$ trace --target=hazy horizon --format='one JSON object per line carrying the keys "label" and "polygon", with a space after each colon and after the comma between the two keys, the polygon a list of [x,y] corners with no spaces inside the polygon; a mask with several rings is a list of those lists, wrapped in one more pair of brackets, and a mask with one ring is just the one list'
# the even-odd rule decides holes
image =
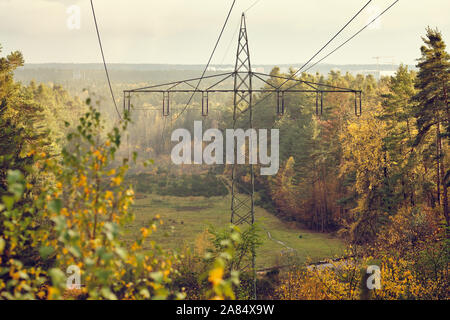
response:
{"label": "hazy horizon", "polygon": [[[107,61],[110,64],[143,64],[204,65],[208,59],[231,4],[229,0],[195,0],[191,1],[171,0],[164,2],[137,0],[95,0],[95,5]],[[6,53],[16,50],[22,51],[28,64],[57,63],[100,63],[101,59],[91,12],[89,0],[0,0],[0,43]],[[337,1],[327,0],[310,2],[291,0],[281,0],[277,1],[261,0],[247,13],[247,24],[253,65],[295,65],[307,60],[325,43],[365,4],[367,0],[355,0]],[[421,39],[427,26],[436,27],[441,31],[448,43],[450,35],[450,21],[447,14],[450,10],[450,0],[429,0],[425,7],[420,0],[401,1],[383,16],[381,20],[324,61],[324,64],[342,65],[357,64],[377,64],[377,55],[381,64],[402,63],[414,66],[420,54]],[[256,1],[242,0],[237,2],[211,65],[233,64],[237,40],[235,36],[241,13]],[[339,45],[363,26],[375,15],[390,5],[395,0],[374,0],[368,8],[320,55],[318,59]],[[80,29],[70,30],[66,24],[71,14],[66,10],[74,5],[80,6]]]}

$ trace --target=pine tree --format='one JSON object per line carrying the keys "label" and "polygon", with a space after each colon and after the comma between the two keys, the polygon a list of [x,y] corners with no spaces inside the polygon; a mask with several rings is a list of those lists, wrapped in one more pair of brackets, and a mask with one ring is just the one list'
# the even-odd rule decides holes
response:
{"label": "pine tree", "polygon": [[385,169],[386,198],[392,198],[394,208],[402,202],[408,205],[414,206],[416,202],[416,197],[415,192],[416,184],[413,167],[417,165],[416,156],[412,147],[413,139],[416,134],[414,117],[411,103],[411,99],[416,93],[414,86],[415,84],[415,73],[411,71],[405,66],[401,65],[398,70],[395,76],[389,78],[388,86],[389,92],[383,95],[382,110],[379,119],[386,123],[386,136],[383,140],[383,145],[385,154],[385,158],[391,160],[391,167],[389,171]]}
{"label": "pine tree", "polygon": [[[448,226],[450,224],[447,192],[445,154],[446,156],[446,144],[442,137],[448,135],[449,115],[447,96],[447,89],[450,84],[450,56],[446,51],[446,45],[442,38],[442,34],[436,29],[427,28],[427,36],[422,38],[425,44],[421,48],[422,55],[418,63],[419,72],[417,76],[416,88],[418,92],[414,99],[417,102],[415,115],[417,119],[417,126],[419,131],[415,142],[416,146],[422,143],[427,135],[435,130],[435,147],[436,191],[438,203],[442,205],[445,218]],[[442,128],[444,125],[447,130],[447,134],[442,134]]]}

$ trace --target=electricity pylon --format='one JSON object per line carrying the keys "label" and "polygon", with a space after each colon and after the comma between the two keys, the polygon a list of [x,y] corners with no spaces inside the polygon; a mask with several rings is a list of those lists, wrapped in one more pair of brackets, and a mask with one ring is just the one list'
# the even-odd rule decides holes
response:
{"label": "electricity pylon", "polygon": [[[233,127],[235,130],[239,120],[241,126],[246,126],[243,129],[253,130],[253,114],[252,103],[253,95],[252,84],[253,76],[252,72],[245,16],[242,13],[234,73],[234,98],[233,121]],[[246,156],[248,165],[238,165],[237,156],[237,148],[234,149],[234,162],[232,168],[231,207],[231,223],[237,225],[246,224],[252,227],[255,222],[254,199],[255,188],[254,163],[250,158],[252,153],[254,140],[249,134],[249,148]],[[254,246],[251,247],[251,270],[253,274],[253,297],[256,301],[256,268],[255,263],[256,255]],[[249,183],[243,185],[240,180],[243,177],[248,175],[250,175]],[[243,268],[248,268],[248,265]]]}
{"label": "electricity pylon", "polygon": [[[258,93],[277,94],[275,112],[279,115],[283,115],[285,111],[285,96],[289,93],[304,93],[316,95],[316,114],[320,115],[323,111],[323,99],[325,93],[350,93],[355,95],[355,115],[359,116],[361,112],[361,91],[291,78],[261,73],[252,71],[251,64],[245,15],[242,14],[234,72],[217,74],[196,78],[155,85],[124,91],[124,110],[131,111],[131,102],[132,94],[139,94],[146,93],[162,95],[162,114],[165,118],[171,114],[171,94],[181,93],[201,94],[201,110],[202,116],[209,116],[209,93],[233,93],[233,123],[234,129],[238,123],[241,129],[253,129],[253,117],[254,113],[253,94]],[[245,165],[237,163],[237,148],[234,149],[234,159],[232,163],[231,202],[231,223],[235,225],[246,225],[253,226],[255,222],[255,208],[254,204],[255,188],[254,159],[251,159],[253,139],[249,138],[249,147],[246,154],[246,161]],[[242,271],[251,269],[253,273],[253,283],[252,296],[256,300],[256,281],[255,248],[251,248],[251,263],[243,267]],[[289,87],[276,87],[268,79],[279,79],[297,84]],[[267,88],[254,89],[252,84],[255,79],[265,84]],[[212,85],[198,85],[200,80],[218,80]],[[234,88],[224,88],[225,81],[234,79]],[[243,183],[244,176],[248,180]]]}
{"label": "electricity pylon", "polygon": [[[253,129],[252,90],[252,76],[247,33],[245,19],[245,15],[242,16],[235,67],[234,88],[233,126],[235,130],[238,120],[243,121],[240,126],[246,126],[242,129]],[[237,150],[235,147],[234,158],[234,162],[232,172],[232,191],[231,214],[231,223],[238,225],[245,223],[253,226],[255,220],[254,213],[254,176],[253,165],[250,159],[250,151],[246,157],[248,160],[248,167],[250,175],[250,186],[246,188],[242,186],[238,186],[239,180],[238,169],[243,169],[245,175],[246,171],[242,166],[237,164]],[[246,150],[252,150],[251,145],[252,141],[249,137],[249,148]],[[243,190],[241,197],[240,190]]]}

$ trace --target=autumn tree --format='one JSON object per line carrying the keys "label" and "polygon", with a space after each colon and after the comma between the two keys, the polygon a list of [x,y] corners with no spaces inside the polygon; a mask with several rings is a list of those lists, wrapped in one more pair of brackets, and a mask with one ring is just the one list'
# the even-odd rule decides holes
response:
{"label": "autumn tree", "polygon": [[[450,83],[450,56],[446,51],[446,45],[442,38],[442,34],[436,29],[427,28],[427,33],[423,40],[425,44],[421,48],[421,57],[418,65],[419,71],[417,75],[416,88],[418,92],[414,99],[417,104],[414,111],[417,122],[418,133],[416,137],[415,146],[426,143],[428,135],[434,134],[435,138],[434,145],[435,156],[436,186],[436,193],[437,203],[442,206],[447,225],[450,225],[448,202],[446,174],[446,153],[448,138],[445,140],[441,139],[446,135],[448,137],[448,128],[450,117],[448,106],[447,89]],[[443,127],[447,130],[444,136]]]}
{"label": "autumn tree", "polygon": [[28,154],[31,150],[42,151],[48,148],[47,132],[42,126],[43,117],[41,113],[43,109],[27,95],[22,86],[14,81],[14,71],[19,67],[23,66],[24,62],[23,55],[17,51],[0,58],[0,196],[6,192],[6,180],[8,170],[18,169],[22,171],[33,163],[32,157]]}

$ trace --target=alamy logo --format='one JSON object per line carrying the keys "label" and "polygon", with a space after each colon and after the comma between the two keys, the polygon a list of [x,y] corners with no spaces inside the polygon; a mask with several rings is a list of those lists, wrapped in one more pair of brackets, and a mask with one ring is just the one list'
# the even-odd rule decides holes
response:
{"label": "alamy logo", "polygon": [[[242,129],[225,129],[226,147],[226,151],[224,155],[224,139],[222,131],[215,129],[209,129],[203,133],[202,121],[194,121],[194,134],[193,141],[189,130],[185,129],[178,129],[173,132],[171,138],[171,142],[180,142],[172,149],[171,158],[173,163],[178,165],[185,164],[205,164],[209,165],[218,164],[246,164],[246,153],[248,150],[248,164],[261,164],[261,175],[276,175],[279,169],[279,129],[274,129],[270,130],[270,143],[271,141],[270,157],[268,153],[268,129],[249,129],[245,131]],[[211,142],[206,146],[203,150],[203,142]],[[246,141],[248,141],[249,149],[246,151]],[[193,145],[193,160],[192,157],[192,143]]]}
{"label": "alamy logo", "polygon": [[367,269],[366,273],[371,275],[367,278],[367,288],[370,290],[378,289],[377,290],[381,289],[381,274],[380,267],[376,265],[369,265]]}
{"label": "alamy logo", "polygon": [[73,5],[69,7],[68,7],[66,11],[66,12],[69,16],[67,20],[67,26],[69,30],[79,30],[81,27],[81,8],[77,5]]}
{"label": "alamy logo", "polygon": [[81,289],[81,271],[79,267],[75,265],[72,265],[67,268],[66,273],[68,275],[66,283],[66,288],[70,290],[72,290],[77,289],[77,290]]}

